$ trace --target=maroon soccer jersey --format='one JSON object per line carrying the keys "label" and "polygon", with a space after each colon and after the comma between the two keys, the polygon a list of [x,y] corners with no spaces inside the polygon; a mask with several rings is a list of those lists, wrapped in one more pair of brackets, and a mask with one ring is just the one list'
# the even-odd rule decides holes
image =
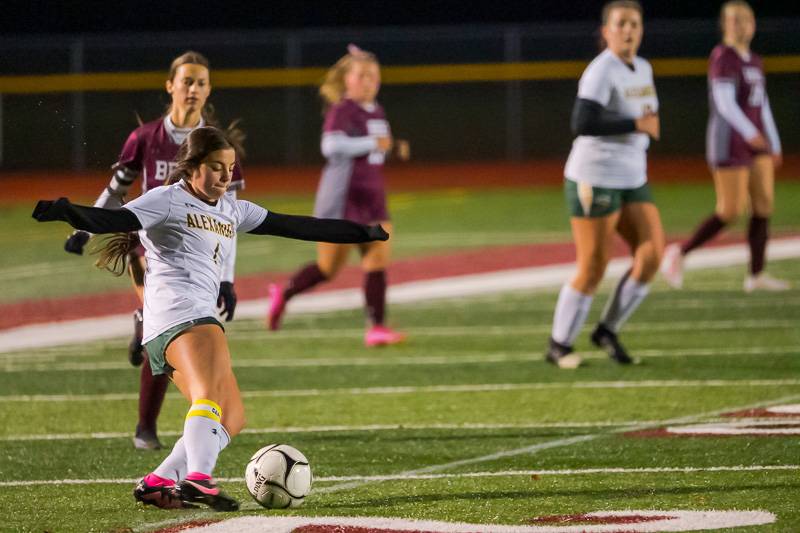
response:
{"label": "maroon soccer jersey", "polygon": [[[316,199],[314,213],[320,217],[343,218],[362,223],[371,223],[389,220],[386,204],[383,169],[385,154],[381,151],[376,149],[367,153],[352,157],[341,155],[329,158],[322,175]],[[390,136],[390,129],[382,107],[377,104],[363,106],[349,99],[345,99],[328,109],[323,126],[323,134],[342,134],[348,137],[359,138],[370,137],[374,138]]]}
{"label": "maroon soccer jersey", "polygon": [[742,136],[721,114],[712,95],[712,85],[716,82],[732,83],[735,88],[736,103],[746,117],[761,134],[766,136],[762,113],[766,97],[765,80],[761,57],[751,52],[748,58],[742,58],[734,48],[721,44],[714,48],[710,56],[708,76],[709,106],[709,120],[707,134],[707,155],[709,163],[715,166],[730,166],[749,165],[755,153]]}
{"label": "maroon soccer jersey", "polygon": [[[165,181],[176,165],[175,160],[180,144],[171,123],[167,123],[169,117],[164,117],[141,125],[130,134],[124,145],[119,158],[118,164],[128,169],[142,174],[142,188],[143,192],[165,184]],[[244,181],[242,171],[238,160],[233,173],[230,189],[243,189]]]}

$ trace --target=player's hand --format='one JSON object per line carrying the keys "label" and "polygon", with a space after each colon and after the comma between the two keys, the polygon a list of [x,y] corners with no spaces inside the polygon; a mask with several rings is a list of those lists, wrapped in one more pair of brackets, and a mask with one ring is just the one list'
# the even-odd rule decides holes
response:
{"label": "player's hand", "polygon": [[225,322],[232,321],[237,302],[237,298],[232,282],[222,281],[220,284],[219,294],[217,304],[217,306],[220,310],[220,314],[225,316]]}
{"label": "player's hand", "polygon": [[772,157],[773,167],[775,169],[777,169],[781,167],[783,162],[783,158],[781,153],[773,153],[771,157]]}
{"label": "player's hand", "polygon": [[395,143],[395,153],[400,161],[408,161],[410,158],[410,143],[406,140],[398,139]]}
{"label": "player's hand", "polygon": [[44,200],[39,200],[33,211],[32,217],[41,222],[50,221],[61,220],[61,216],[66,212],[66,208],[70,205],[69,199],[62,197],[54,201]]}
{"label": "player's hand", "polygon": [[761,152],[768,151],[769,147],[768,143],[766,139],[762,134],[759,133],[747,140],[748,145],[755,151]]}
{"label": "player's hand", "polygon": [[82,256],[84,247],[92,235],[88,232],[81,230],[76,230],[69,236],[64,245],[65,252],[72,253]]}
{"label": "player's hand", "polygon": [[367,226],[367,234],[372,241],[380,240],[378,241],[387,241],[389,238],[389,234],[384,230],[382,226],[378,224],[379,225],[373,225]]}
{"label": "player's hand", "polygon": [[660,136],[660,120],[657,113],[647,112],[635,121],[636,127],[636,131],[648,134],[652,138],[655,140],[659,140]]}
{"label": "player's hand", "polygon": [[386,136],[384,137],[377,137],[376,142],[377,140],[377,150],[383,152],[387,152],[391,151],[393,144],[393,140],[391,136]]}

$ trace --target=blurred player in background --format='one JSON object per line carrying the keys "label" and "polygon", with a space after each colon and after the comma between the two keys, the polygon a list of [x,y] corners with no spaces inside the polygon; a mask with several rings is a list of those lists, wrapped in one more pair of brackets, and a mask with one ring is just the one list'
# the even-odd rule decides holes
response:
{"label": "blurred player in background", "polygon": [[343,243],[358,243],[389,238],[380,226],[369,227],[344,220],[325,220],[269,212],[261,206],[226,195],[237,165],[233,143],[216,127],[199,127],[189,132],[177,155],[176,165],[170,177],[171,185],[153,188],[121,208],[109,209],[72,205],[66,198],[38,203],[32,216],[41,222],[62,220],[76,228],[96,233],[117,233],[105,240],[97,265],[122,273],[132,242],[128,232],[138,231],[149,263],[144,312],[144,342],[153,373],[170,377],[191,405],[185,418],[183,433],[162,463],[136,485],[133,494],[137,501],[163,508],[180,508],[200,502],[218,511],[236,511],[240,504],[221,490],[212,476],[219,454],[245,426],[245,412],[222,323],[217,318],[216,301],[227,255],[233,253],[236,232]]}
{"label": "blurred player in background", "polygon": [[[123,205],[129,189],[138,176],[142,175],[142,193],[163,185],[175,166],[174,160],[180,145],[191,130],[206,125],[217,125],[213,107],[207,101],[211,90],[208,60],[199,52],[189,51],[173,60],[166,83],[166,90],[172,101],[162,118],[141,125],[130,134],[124,145],[110,182],[95,203],[96,207],[117,208]],[[139,400],[139,417],[133,442],[136,449],[160,449],[156,423],[169,382],[165,375],[153,375],[142,346],[142,308],[134,312],[134,334],[129,346],[128,356],[132,365],[141,366]],[[219,303],[227,321],[232,320],[236,304],[236,296],[233,286],[236,243],[227,259],[220,286]],[[146,265],[143,248],[140,244],[131,248],[128,270],[138,297],[143,302]],[[90,237],[88,232],[77,230],[65,242],[65,251],[82,255],[84,246]],[[235,200],[237,190],[243,188],[244,182],[240,166],[237,162],[228,194]],[[241,155],[242,133],[234,127],[229,133]],[[131,234],[131,239],[139,239],[135,234]]]}
{"label": "blurred player in background", "polygon": [[[379,223],[391,233],[384,181],[383,168],[385,157],[393,150],[402,161],[409,158],[409,147],[406,141],[394,141],[383,109],[376,101],[380,85],[380,69],[377,57],[350,44],[348,51],[328,72],[319,92],[327,107],[320,150],[328,161],[323,171],[316,197],[314,215],[318,217],[341,218],[365,224]],[[365,274],[364,287],[368,325],[364,343],[370,347],[397,343],[404,340],[404,335],[385,326],[386,272],[390,259],[390,240],[360,244],[361,264]],[[293,297],[335,277],[347,261],[352,245],[319,243],[316,261],[305,266],[296,272],[284,288],[270,284],[268,325],[271,330],[279,329],[286,304]]]}
{"label": "blurred player in background", "polygon": [[562,368],[573,368],[581,364],[581,358],[573,352],[573,345],[587,317],[595,292],[605,273],[615,233],[619,233],[629,246],[633,256],[633,265],[617,284],[591,337],[593,343],[607,351],[612,359],[621,364],[631,364],[633,360],[618,341],[617,334],[622,326],[647,295],[650,282],[658,270],[664,244],[662,225],[647,182],[646,155],[651,137],[657,140],[660,134],[657,98],[650,63],[636,55],[643,35],[642,10],[637,1],[621,0],[607,3],[602,10],[602,37],[607,47],[588,65],[581,78],[571,120],[572,132],[577,135],[565,167],[565,191],[577,257],[577,273],[561,290],[556,307],[546,360]]}
{"label": "blurred player in background", "polygon": [[723,36],[722,43],[715,47],[710,55],[708,77],[710,110],[706,138],[706,156],[713,175],[716,193],[716,206],[714,214],[702,222],[688,240],[680,244],[672,244],[667,248],[661,270],[667,282],[675,288],[681,288],[683,281],[682,260],[688,253],[704,244],[743,214],[749,201],[751,213],[748,235],[751,260],[749,273],[744,280],[744,290],[749,293],[755,290],[782,291],[791,288],[788,282],[774,278],[764,271],[769,219],[773,210],[774,186],[774,170],[782,164],[781,143],[769,103],[761,58],[749,49],[755,30],[755,18],[751,7],[743,0],[733,0],[722,5],[720,19]]}

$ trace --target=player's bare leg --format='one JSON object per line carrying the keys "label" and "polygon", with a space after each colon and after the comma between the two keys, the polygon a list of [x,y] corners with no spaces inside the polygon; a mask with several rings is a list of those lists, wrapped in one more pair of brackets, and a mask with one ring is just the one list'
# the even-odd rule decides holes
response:
{"label": "player's bare leg", "polygon": [[666,282],[673,288],[681,288],[683,284],[683,261],[686,255],[715,237],[728,225],[736,221],[747,207],[749,171],[748,167],[721,167],[712,171],[716,194],[716,201],[715,212],[701,223],[695,230],[690,238],[682,243],[673,243],[666,248],[660,270]]}
{"label": "player's bare leg", "polygon": [[775,291],[782,291],[787,290],[792,286],[787,282],[773,277],[764,271],[766,262],[765,255],[768,238],[768,231],[769,219],[773,212],[774,196],[774,167],[772,157],[768,155],[762,155],[754,159],[748,187],[752,211],[748,229],[748,241],[751,255],[750,270],[744,282],[744,291],[751,292],[756,290]]}
{"label": "player's bare leg", "polygon": [[636,202],[623,205],[617,230],[629,246],[633,257],[633,264],[630,270],[624,274],[611,295],[600,320],[591,337],[593,343],[597,346],[605,349],[613,360],[621,364],[631,364],[637,361],[629,356],[623,345],[619,342],[618,333],[623,325],[646,297],[649,291],[649,284],[657,273],[664,249],[664,233],[657,207],[651,202]]}
{"label": "player's bare leg", "polygon": [[333,279],[346,263],[352,246],[348,244],[318,243],[317,248],[317,260],[300,268],[283,288],[276,284],[271,284],[268,289],[269,302],[268,319],[268,328],[273,331],[279,329],[286,305],[291,298],[314,287],[320,283]]}
{"label": "player's bare leg", "polygon": [[549,362],[561,368],[575,368],[581,364],[582,360],[577,354],[572,353],[574,343],[587,317],[596,290],[604,275],[610,256],[611,244],[620,213],[616,212],[610,215],[602,217],[571,217],[571,226],[576,252],[576,262],[577,270],[573,279],[562,287],[554,313],[553,326],[545,359]]}
{"label": "player's bare leg", "polygon": [[[383,346],[399,343],[405,340],[406,336],[402,333],[393,330],[385,325],[385,305],[387,285],[386,276],[386,269],[390,263],[392,238],[386,241],[377,241],[361,245],[362,257],[361,265],[364,272],[364,289],[368,324],[365,336],[365,345],[369,347]],[[393,235],[393,225],[388,221],[379,222],[389,234]]]}

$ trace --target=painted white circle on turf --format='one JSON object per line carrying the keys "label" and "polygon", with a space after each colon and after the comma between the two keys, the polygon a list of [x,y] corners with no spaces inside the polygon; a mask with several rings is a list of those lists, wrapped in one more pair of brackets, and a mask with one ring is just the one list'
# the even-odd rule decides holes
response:
{"label": "painted white circle on turf", "polygon": [[[290,516],[249,516],[236,518],[185,530],[194,533],[287,533],[306,527],[312,527],[315,532],[323,533],[346,532],[354,530],[365,533],[376,531],[383,533],[395,532],[422,531],[433,533],[473,533],[478,530],[484,533],[603,533],[619,532],[623,528],[626,533],[675,532],[719,529],[770,524],[776,521],[775,515],[765,511],[692,511],[646,510],[596,512],[579,515],[564,515],[564,518],[576,518],[583,521],[584,525],[506,525],[457,523],[441,521],[375,517],[312,517]],[[556,520],[560,517],[549,517]]]}

